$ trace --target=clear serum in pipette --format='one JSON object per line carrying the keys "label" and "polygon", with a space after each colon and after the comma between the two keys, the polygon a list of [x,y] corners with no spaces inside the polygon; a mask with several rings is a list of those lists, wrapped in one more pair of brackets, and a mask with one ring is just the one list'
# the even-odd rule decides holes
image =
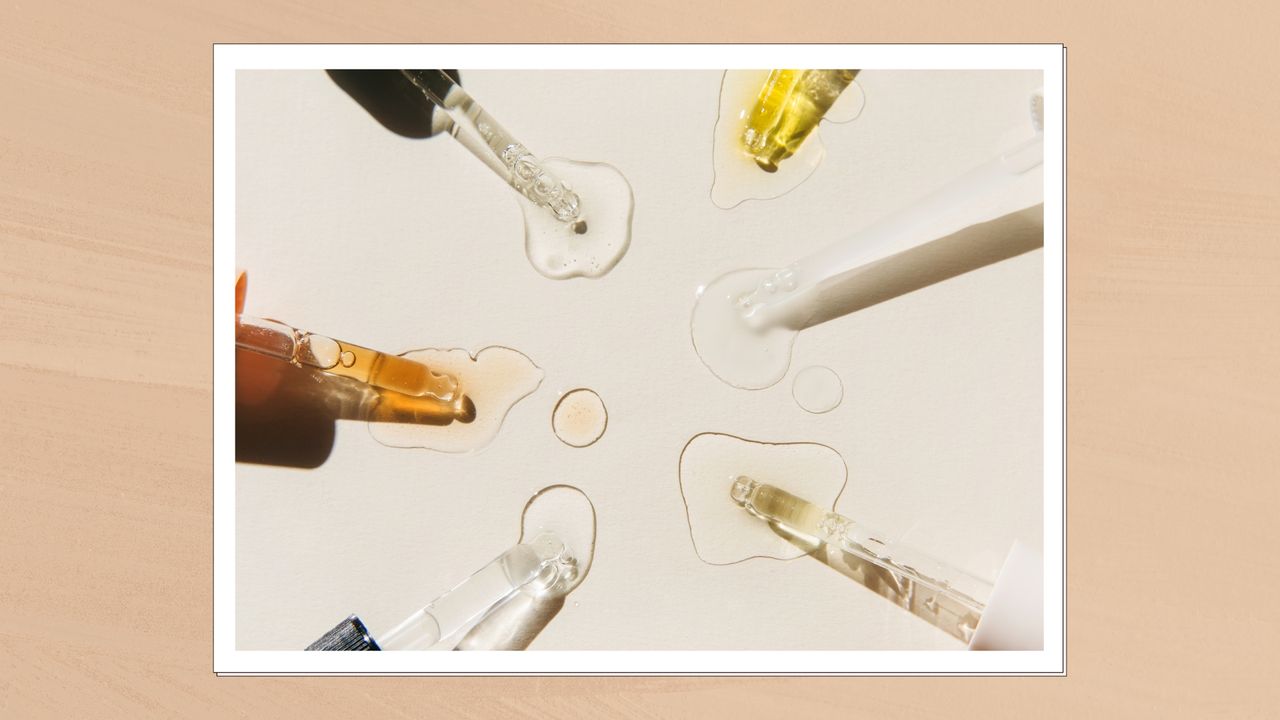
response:
{"label": "clear serum in pipette", "polygon": [[[486,612],[504,627],[486,629],[502,637],[515,630],[515,626],[531,622],[537,624],[538,618],[526,618],[501,612],[501,607],[517,599],[553,599],[566,597],[585,580],[594,559],[596,520],[593,504],[579,488],[566,485],[554,485],[542,489],[529,500],[522,512],[520,534],[517,544],[462,583],[407,618],[380,640],[384,650],[426,650],[451,637],[465,641],[461,634],[478,621],[480,625],[491,624]],[[536,610],[537,604],[522,604],[523,612]],[[522,631],[537,634],[542,627],[524,627]]]}
{"label": "clear serum in pipette", "polygon": [[526,504],[521,514],[520,531],[517,543],[457,585],[410,614],[389,631],[374,638],[363,622],[353,614],[309,646],[306,650],[409,650],[524,649],[559,611],[566,597],[585,580],[594,559],[596,523],[594,507],[581,489],[566,485],[551,485],[537,492]]}
{"label": "clear serum in pipette", "polygon": [[524,221],[526,255],[533,268],[543,275],[556,280],[577,277],[598,278],[608,273],[629,249],[634,201],[631,187],[622,173],[610,164],[557,158],[539,158],[507,131],[460,86],[441,70],[405,70],[401,71],[448,117],[448,132],[517,192]]}

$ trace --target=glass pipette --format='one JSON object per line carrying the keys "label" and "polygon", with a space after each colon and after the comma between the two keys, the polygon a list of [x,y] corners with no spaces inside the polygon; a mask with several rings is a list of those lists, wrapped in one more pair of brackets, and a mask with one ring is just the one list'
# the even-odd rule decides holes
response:
{"label": "glass pipette", "polygon": [[442,70],[400,70],[403,74],[446,114],[449,121],[449,133],[495,172],[507,183],[535,204],[546,209],[558,220],[570,226],[575,233],[582,234],[588,231],[579,196],[544,167],[539,159],[509,133],[460,86]]}
{"label": "glass pipette", "polygon": [[528,586],[549,587],[557,583],[568,582],[578,573],[576,561],[556,535],[547,532],[527,543],[517,544],[458,585],[408,617],[377,641],[383,650],[427,650],[442,640],[466,628],[485,613]]}
{"label": "glass pipette", "polygon": [[[357,615],[350,616],[307,647],[308,651],[373,651],[450,649],[435,647],[443,640],[460,636],[478,620],[512,596],[528,590],[531,597],[573,581],[580,576],[577,560],[554,533],[544,533],[527,543],[516,544],[462,582],[406,618],[389,632],[375,639]],[[481,645],[473,645],[472,649],[487,649]]]}
{"label": "glass pipette", "polygon": [[296,366],[308,366],[335,375],[354,379],[380,389],[412,396],[430,395],[442,400],[452,400],[459,389],[456,377],[436,372],[421,363],[295,328],[277,321],[240,315],[237,319],[236,346],[289,361]]}
{"label": "glass pipette", "polygon": [[882,536],[843,516],[826,510],[776,487],[742,476],[735,480],[730,489],[730,498],[754,516],[767,522],[776,533],[831,567],[967,644],[972,637],[992,591],[991,584],[911,548],[883,540]]}
{"label": "glass pipette", "polygon": [[467,423],[476,418],[476,406],[462,391],[456,378],[449,374],[436,372],[422,363],[298,329],[274,320],[237,315],[236,347],[284,360],[298,367],[312,368],[333,376],[348,378],[364,384],[373,391],[370,414],[371,419],[388,422],[441,425],[456,421]]}
{"label": "glass pipette", "polygon": [[518,542],[461,583],[405,618],[394,628],[375,640],[359,617],[351,615],[305,649],[310,650],[375,650],[482,649],[524,649],[563,607],[565,597],[585,579],[593,562],[596,524],[594,506],[580,489],[565,485],[551,485],[539,491],[528,501],[521,515],[521,532]]}
{"label": "glass pipette", "polygon": [[771,173],[777,172],[779,162],[793,156],[799,147],[818,125],[840,94],[854,79],[859,71],[854,69],[820,70],[774,69],[770,74],[760,92],[756,102],[746,117],[746,123],[741,139],[744,149],[762,170]]}

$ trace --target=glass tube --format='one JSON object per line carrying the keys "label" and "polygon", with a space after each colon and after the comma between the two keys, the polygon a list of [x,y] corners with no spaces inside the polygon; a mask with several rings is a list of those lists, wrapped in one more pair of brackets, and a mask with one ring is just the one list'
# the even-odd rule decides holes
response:
{"label": "glass tube", "polygon": [[920,551],[884,540],[883,536],[839,514],[825,510],[783,490],[747,477],[738,477],[731,487],[730,498],[753,515],[767,522],[775,532],[829,566],[966,643],[971,639],[992,590],[991,584],[933,558]]}
{"label": "glass tube", "polygon": [[330,374],[350,378],[370,385],[378,389],[415,397],[430,395],[445,401],[454,400],[459,388],[456,378],[450,375],[436,372],[422,363],[298,329],[277,321],[241,315],[237,317],[236,346],[288,361],[294,365],[315,368]]}
{"label": "glass tube", "polygon": [[542,534],[530,542],[515,545],[461,583],[406,618],[377,641],[383,650],[428,650],[442,640],[464,629],[495,606],[527,585],[551,586],[561,581],[563,575],[577,573],[576,564],[567,554],[564,544],[554,534]]}
{"label": "glass tube", "polygon": [[545,167],[542,162],[504,128],[459,85],[442,70],[401,70],[403,74],[448,116],[450,123],[449,132],[512,187],[538,206],[545,208],[558,220],[569,225],[580,235],[587,230],[579,196]]}

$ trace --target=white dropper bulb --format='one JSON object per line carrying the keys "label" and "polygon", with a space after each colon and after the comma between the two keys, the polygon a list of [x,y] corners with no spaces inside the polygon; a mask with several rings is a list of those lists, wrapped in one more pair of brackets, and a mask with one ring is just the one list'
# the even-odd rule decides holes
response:
{"label": "white dropper bulb", "polygon": [[1033,98],[1031,114],[1035,135],[1012,146],[943,187],[834,244],[778,270],[741,270],[727,273],[699,291],[691,325],[695,350],[712,372],[731,385],[751,390],[772,386],[785,375],[795,334],[808,326],[978,266],[1043,245],[1043,137],[1042,133],[1043,101]]}

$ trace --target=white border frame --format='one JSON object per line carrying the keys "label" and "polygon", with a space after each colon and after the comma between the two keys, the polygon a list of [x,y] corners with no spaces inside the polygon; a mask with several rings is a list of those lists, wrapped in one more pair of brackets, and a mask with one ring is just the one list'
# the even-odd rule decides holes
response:
{"label": "white border frame", "polygon": [[[903,675],[978,674],[1065,675],[1065,194],[1065,49],[1063,45],[1014,45],[214,45],[214,671],[219,674],[662,675]],[[877,651],[553,651],[446,653],[431,652],[335,653],[292,651],[242,651],[235,648],[234,326],[231,316],[235,260],[235,73],[241,69],[290,69],[423,67],[575,69],[707,69],[714,59],[714,69],[772,67],[857,67],[867,69],[1041,69],[1044,73],[1045,120],[1044,387],[1044,650],[1033,652]]]}

